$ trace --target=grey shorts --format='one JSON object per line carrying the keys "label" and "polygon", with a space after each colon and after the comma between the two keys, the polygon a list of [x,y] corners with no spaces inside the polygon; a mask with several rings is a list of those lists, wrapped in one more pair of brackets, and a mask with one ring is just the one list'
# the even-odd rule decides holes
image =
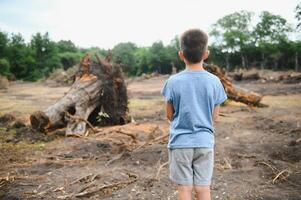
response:
{"label": "grey shorts", "polygon": [[175,183],[182,185],[193,185],[210,186],[213,172],[214,160],[214,150],[211,148],[178,148],[176,149],[169,149],[169,159],[170,175],[170,179]]}

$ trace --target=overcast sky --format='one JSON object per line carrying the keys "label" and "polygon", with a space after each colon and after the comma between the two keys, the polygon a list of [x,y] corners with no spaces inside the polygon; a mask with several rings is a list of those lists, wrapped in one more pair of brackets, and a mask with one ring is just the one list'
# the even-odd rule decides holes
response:
{"label": "overcast sky", "polygon": [[37,32],[49,32],[51,39],[58,41],[59,39],[71,40],[78,46],[85,47],[96,46],[104,48],[112,48],[116,43],[130,41],[135,43],[140,46],[147,46],[156,41],[161,40],[166,44],[175,36],[181,34],[185,29],[197,27],[207,31],[209,30],[210,26],[220,18],[235,11],[246,10],[255,12],[257,14],[264,10],[280,15],[287,19],[292,24],[296,23],[294,16],[294,9],[300,0],[205,0],[105,0],[4,0],[0,0],[0,29],[8,32],[21,33],[27,41]]}

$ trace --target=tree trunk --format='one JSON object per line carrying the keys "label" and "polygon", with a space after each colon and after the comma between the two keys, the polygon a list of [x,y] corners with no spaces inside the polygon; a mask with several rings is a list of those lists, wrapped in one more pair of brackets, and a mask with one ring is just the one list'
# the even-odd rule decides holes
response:
{"label": "tree trunk", "polygon": [[243,91],[238,91],[232,84],[226,74],[222,73],[219,67],[218,66],[209,64],[210,65],[205,65],[205,69],[210,72],[214,74],[219,77],[224,87],[227,94],[228,98],[233,100],[236,101],[241,102],[245,104],[259,107],[263,107],[267,105],[265,105],[261,103],[260,102],[262,98],[262,95],[252,92],[248,93]]}
{"label": "tree trunk", "polygon": [[245,70],[246,68],[246,61],[244,56],[242,55],[241,54],[242,66]]}
{"label": "tree trunk", "polygon": [[276,63],[274,59],[273,62],[274,63],[273,66],[273,70],[276,70],[274,71],[278,70],[277,64]]}
{"label": "tree trunk", "polygon": [[177,73],[177,69],[174,63],[175,62],[171,62],[172,69],[171,74],[176,74]]}
{"label": "tree trunk", "polygon": [[67,93],[53,105],[44,110],[33,113],[30,117],[31,124],[33,128],[43,132],[47,132],[57,128],[66,127],[66,135],[82,135],[86,133],[87,125],[96,124],[106,125],[107,124],[122,124],[126,123],[127,119],[128,104],[126,86],[123,77],[121,69],[119,65],[113,65],[106,61],[102,60],[97,56],[98,63],[93,61],[89,55],[87,55],[81,59],[81,67],[75,76],[76,76],[75,81]]}
{"label": "tree trunk", "polygon": [[266,54],[262,53],[262,58],[261,67],[262,71],[265,67],[265,55]]}
{"label": "tree trunk", "polygon": [[226,54],[226,71],[228,72],[230,69],[229,56],[229,54]]}
{"label": "tree trunk", "polygon": [[297,73],[300,69],[299,68],[299,64],[298,60],[299,62],[298,57],[298,51],[296,51],[295,54],[295,70]]}

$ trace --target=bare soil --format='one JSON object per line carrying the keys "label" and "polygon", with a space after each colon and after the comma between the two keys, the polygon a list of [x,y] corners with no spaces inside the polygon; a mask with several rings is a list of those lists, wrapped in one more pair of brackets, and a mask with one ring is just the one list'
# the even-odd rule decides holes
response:
{"label": "bare soil", "polygon": [[[143,143],[168,133],[168,124],[164,112],[164,101],[160,95],[160,90],[166,77],[158,77],[130,82],[128,87],[130,99],[130,113],[133,117],[135,122],[123,126],[105,127],[99,129],[100,133],[83,138],[72,138],[59,135],[42,135],[26,127],[21,127],[0,123],[0,199],[10,200],[17,199],[165,199],[176,199],[177,194],[175,185],[171,183],[168,177],[168,165],[164,165],[168,160],[165,138],[153,144]],[[270,105],[265,108],[252,108],[242,104],[230,101],[220,110],[222,114],[215,126],[216,133],[215,162],[215,168],[212,189],[212,199],[237,200],[253,199],[274,200],[294,200],[301,199],[301,145],[292,142],[301,137],[301,84],[265,83],[250,81],[237,83],[238,87],[264,93],[263,103]],[[69,87],[50,87],[40,83],[12,83],[7,91],[0,91],[0,112],[3,114],[18,110],[20,119],[28,117],[28,113],[45,108],[54,102],[67,91]]]}

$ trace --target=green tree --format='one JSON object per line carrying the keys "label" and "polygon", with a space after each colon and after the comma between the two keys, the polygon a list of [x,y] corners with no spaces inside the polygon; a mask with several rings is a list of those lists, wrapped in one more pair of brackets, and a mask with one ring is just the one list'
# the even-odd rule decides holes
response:
{"label": "green tree", "polygon": [[262,42],[277,43],[282,39],[287,38],[288,33],[292,31],[291,27],[288,23],[286,19],[285,19],[279,15],[275,15],[267,11],[263,11],[260,16],[260,20],[259,22],[256,26],[254,32],[256,42]]}
{"label": "green tree", "polygon": [[126,43],[120,43],[115,46],[114,47],[112,50],[113,60],[114,62],[121,63],[125,72],[130,75],[132,75],[136,74],[137,69],[135,65],[136,63],[135,52],[137,49],[136,45],[134,43],[128,42]]}
{"label": "green tree", "polygon": [[153,43],[149,50],[150,52],[150,57],[149,64],[150,62],[151,71],[165,74],[170,73],[171,73],[172,69],[172,63],[168,54],[167,50],[162,41],[158,41]]}
{"label": "green tree", "polygon": [[251,41],[251,37],[250,24],[253,14],[253,13],[246,11],[242,10],[242,11],[237,12],[227,15],[219,20],[212,26],[212,30],[210,31],[210,35],[214,37],[215,42],[212,44],[222,49],[222,53],[225,55],[226,61],[226,67],[228,71],[230,68],[230,62],[229,60],[231,55],[235,53],[240,53],[241,60],[241,64],[244,68],[246,65],[246,61],[245,48]]}
{"label": "green tree", "polygon": [[0,61],[0,75],[2,75],[8,77],[9,77],[11,73],[10,72],[10,65],[7,59],[3,58],[1,58]]}
{"label": "green tree", "polygon": [[291,27],[284,18],[279,15],[275,15],[267,11],[263,11],[260,16],[260,20],[259,22],[255,27],[253,34],[255,38],[255,45],[258,46],[261,53],[261,61],[262,59],[261,65],[262,69],[264,67],[268,58],[268,56],[274,60],[274,67],[277,68],[277,64],[276,63],[279,58],[280,53],[275,45],[279,44],[280,42],[288,39],[288,33],[292,31]]}
{"label": "green tree", "polygon": [[31,50],[26,44],[21,34],[13,34],[8,45],[8,58],[10,62],[10,70],[13,75],[18,79],[31,80],[36,80],[42,77],[40,73],[39,74],[36,68],[35,61],[32,56],[33,52]]}
{"label": "green tree", "polygon": [[65,70],[77,64],[82,56],[83,56],[83,52],[82,54],[79,49],[75,46],[73,42],[69,40],[60,40],[60,41],[56,43],[56,45],[58,49],[60,62],[64,69]]}
{"label": "green tree", "polygon": [[209,45],[208,50],[209,48],[210,55],[209,53],[208,61],[205,61],[211,64],[215,64],[221,66],[223,66],[225,64],[224,60],[224,56],[225,56],[220,47],[216,45]]}
{"label": "green tree", "polygon": [[21,79],[25,77],[26,75],[27,70],[27,66],[24,63],[24,56],[26,53],[26,45],[24,40],[21,34],[12,34],[11,40],[10,41],[8,45],[8,57],[10,61],[11,68],[11,72],[15,75],[17,79]]}
{"label": "green tree", "polygon": [[9,41],[9,39],[6,33],[5,32],[1,32],[0,30],[0,58],[2,58],[6,56],[7,45]]}
{"label": "green tree", "polygon": [[59,40],[61,41],[57,42],[58,51],[59,53],[72,52],[74,53],[78,51],[77,47],[73,44],[75,43],[71,43],[73,42],[69,40]]}
{"label": "green tree", "polygon": [[180,45],[179,38],[177,35],[173,40],[172,39],[170,43],[166,48],[167,56],[173,66],[176,67],[177,71],[181,70],[185,68],[185,63],[179,59],[178,53],[180,50]]}
{"label": "green tree", "polygon": [[150,64],[150,54],[149,49],[145,47],[140,47],[142,48],[138,48],[135,53],[136,61],[136,66],[137,70],[136,75],[140,75],[144,73],[149,73],[151,71]]}
{"label": "green tree", "polygon": [[34,58],[36,62],[36,66],[39,71],[44,75],[47,75],[55,69],[61,66],[59,57],[58,53],[58,49],[55,43],[56,42],[51,41],[47,32],[43,36],[41,33],[37,33],[37,34],[33,36],[31,40],[30,45],[34,52]]}
{"label": "green tree", "polygon": [[60,53],[59,56],[61,65],[63,66],[64,70],[66,70],[71,67],[72,67],[78,63],[79,63],[80,59],[83,55],[81,53],[65,52],[64,53]]}
{"label": "green tree", "polygon": [[291,42],[295,53],[294,56],[295,71],[301,71],[299,60],[299,58],[301,50],[301,41],[299,40],[297,41]]}

